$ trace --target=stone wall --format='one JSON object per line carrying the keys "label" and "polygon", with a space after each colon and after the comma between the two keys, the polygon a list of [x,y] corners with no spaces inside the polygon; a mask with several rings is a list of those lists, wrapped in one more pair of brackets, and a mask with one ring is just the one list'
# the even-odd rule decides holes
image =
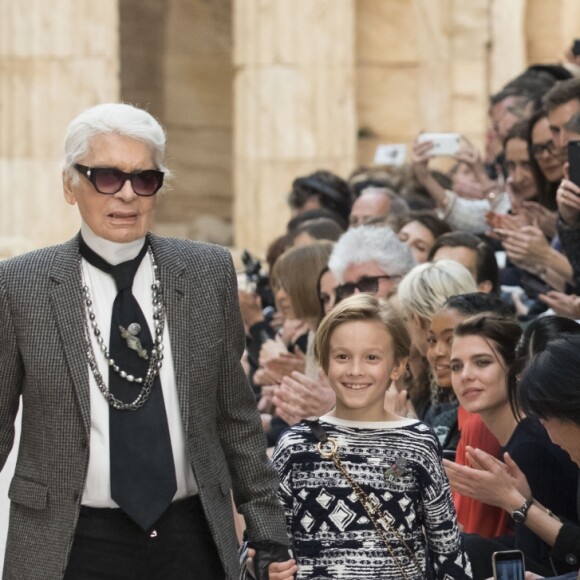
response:
{"label": "stone wall", "polygon": [[147,107],[169,130],[168,165],[174,169],[173,189],[161,203],[157,228],[158,232],[228,243],[233,220],[236,245],[263,255],[269,241],[282,232],[289,214],[284,200],[294,177],[325,167],[345,176],[358,164],[370,162],[378,142],[411,142],[419,131],[461,131],[481,145],[486,128],[487,96],[531,62],[556,62],[580,31],[580,3],[576,0],[234,0],[104,0],[95,3],[70,0],[0,0],[0,257],[64,239],[78,228],[77,211],[62,202],[59,165],[64,131],[71,117],[88,106],[120,98]]}
{"label": "stone wall", "polygon": [[235,88],[235,141],[234,145],[235,203],[235,238],[237,247],[246,247],[263,256],[268,243],[284,232],[290,214],[285,200],[294,178],[324,168],[344,175],[354,166],[356,158],[356,118],[354,84],[354,35],[355,11],[353,0],[234,0],[235,42],[234,58],[236,67]]}
{"label": "stone wall", "polygon": [[0,258],[66,239],[79,228],[78,210],[64,203],[60,167],[62,161],[64,132],[72,116],[97,103],[117,100],[119,95],[118,13],[116,0],[101,0],[97,2],[78,2],[74,0],[18,0],[0,0]]}

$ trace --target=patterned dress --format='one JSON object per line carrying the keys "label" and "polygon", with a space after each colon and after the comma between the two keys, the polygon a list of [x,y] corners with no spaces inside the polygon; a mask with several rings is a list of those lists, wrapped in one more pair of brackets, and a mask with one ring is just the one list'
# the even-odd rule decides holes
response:
{"label": "patterned dress", "polygon": [[281,480],[280,496],[285,509],[289,533],[293,542],[299,566],[297,579],[374,580],[423,580],[428,577],[452,580],[472,579],[470,563],[462,548],[448,482],[441,465],[441,447],[432,430],[421,422],[407,419],[380,423],[347,421],[325,415],[319,421],[330,437],[337,441],[340,460],[352,478],[380,507],[388,522],[382,524],[390,549],[380,537],[352,488],[330,459],[321,458],[316,446],[317,441],[307,424],[298,424],[283,434],[274,453],[274,462]]}

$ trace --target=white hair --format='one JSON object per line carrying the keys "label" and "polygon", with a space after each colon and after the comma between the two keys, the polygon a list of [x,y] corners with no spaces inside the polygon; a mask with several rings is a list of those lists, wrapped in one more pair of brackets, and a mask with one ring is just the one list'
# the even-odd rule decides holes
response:
{"label": "white hair", "polygon": [[340,282],[344,282],[344,272],[350,264],[360,264],[373,261],[386,273],[392,276],[403,276],[412,269],[416,262],[408,246],[400,241],[392,229],[388,227],[366,226],[361,226],[350,229],[341,236],[336,244],[329,260],[329,268],[333,274]]}
{"label": "white hair", "polygon": [[429,262],[416,266],[405,276],[398,286],[397,293],[403,314],[408,317],[412,314],[416,314],[422,318],[430,321],[432,317],[451,296],[477,292],[477,285],[472,275],[463,265],[451,260],[440,260],[436,262]]}
{"label": "white hair", "polygon": [[69,173],[73,179],[77,178],[76,172],[70,172],[72,166],[85,156],[89,152],[91,140],[98,135],[107,134],[115,134],[139,140],[143,142],[150,148],[153,159],[158,169],[165,171],[167,176],[168,170],[163,165],[165,152],[166,136],[164,129],[154,117],[146,111],[128,104],[120,103],[109,103],[97,105],[84,111],[72,120],[68,126],[65,138],[63,170]]}

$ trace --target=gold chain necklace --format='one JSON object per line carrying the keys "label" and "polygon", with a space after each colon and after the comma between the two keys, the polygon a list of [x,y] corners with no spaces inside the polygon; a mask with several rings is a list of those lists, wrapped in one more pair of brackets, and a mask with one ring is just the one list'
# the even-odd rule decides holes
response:
{"label": "gold chain necklace", "polygon": [[[329,437],[325,443],[318,441],[317,448],[321,456],[326,459],[331,459],[339,471],[351,486],[361,504],[386,547],[388,552],[395,562],[402,576],[406,580],[410,580],[391,547],[384,529],[380,522],[382,520],[397,537],[403,546],[404,545],[410,557],[420,574],[423,574],[422,570],[413,551],[409,547],[404,539],[397,529],[390,523],[377,504],[369,497],[355,480],[351,476],[338,457],[338,445],[335,439]],[[328,449],[325,449],[325,445],[328,445]]]}

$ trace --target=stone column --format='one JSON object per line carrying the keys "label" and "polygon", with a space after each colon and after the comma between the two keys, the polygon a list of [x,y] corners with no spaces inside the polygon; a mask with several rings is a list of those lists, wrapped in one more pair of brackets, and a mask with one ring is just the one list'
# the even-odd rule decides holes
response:
{"label": "stone column", "polygon": [[541,0],[527,0],[527,6],[525,22],[527,58],[529,64],[538,63],[552,63],[561,62],[565,51],[570,48],[573,40],[580,37],[580,3],[576,0],[552,0],[548,2]]}
{"label": "stone column", "polygon": [[456,131],[464,134],[477,143],[482,144],[486,121],[486,104],[489,81],[488,63],[489,43],[489,0],[357,0],[357,104],[360,123],[359,161],[364,164],[371,164],[376,146],[380,143],[412,143],[419,131],[440,132]]}
{"label": "stone column", "polygon": [[0,258],[66,239],[79,228],[78,210],[65,204],[63,197],[60,164],[62,159],[64,131],[73,116],[89,106],[118,99],[119,89],[117,0],[100,0],[96,2],[79,2],[75,0],[0,0]]}
{"label": "stone column", "polygon": [[269,242],[284,232],[289,213],[286,202],[286,196],[295,177],[320,169],[328,169],[345,177],[355,166],[356,125],[354,79],[354,0],[234,0],[234,60],[236,67],[234,90],[234,222],[237,247],[245,247],[263,256]]}
{"label": "stone column", "polygon": [[[491,18],[490,22],[492,42],[490,60],[490,94],[500,90],[503,85],[525,70],[527,66],[526,53],[526,42],[524,26],[527,0],[511,0],[507,2],[500,0],[490,0],[490,10]],[[532,33],[542,37],[543,32],[541,28]]]}

